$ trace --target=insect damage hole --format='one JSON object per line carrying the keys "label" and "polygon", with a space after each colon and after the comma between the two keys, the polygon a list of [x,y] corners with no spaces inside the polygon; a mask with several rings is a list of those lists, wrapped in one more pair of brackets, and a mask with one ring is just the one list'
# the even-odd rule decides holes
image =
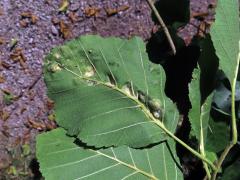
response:
{"label": "insect damage hole", "polygon": [[54,73],[61,70],[61,68],[58,63],[52,63],[48,66],[48,70],[53,73]]}

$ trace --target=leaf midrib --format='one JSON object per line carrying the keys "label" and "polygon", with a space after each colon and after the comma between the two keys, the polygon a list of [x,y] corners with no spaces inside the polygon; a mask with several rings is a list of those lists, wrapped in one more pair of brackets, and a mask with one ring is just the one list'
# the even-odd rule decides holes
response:
{"label": "leaf midrib", "polygon": [[111,89],[119,92],[124,95],[128,98],[135,102],[143,112],[147,118],[148,119],[152,120],[155,124],[161,127],[164,127],[163,123],[154,117],[150,111],[145,107],[145,105],[136,98],[132,96],[129,95],[116,86],[112,85],[113,84],[103,82],[98,80],[87,77],[81,76],[78,74],[63,66],[62,64],[58,63],[62,68],[76,76],[81,79],[84,80],[93,82],[97,84],[100,84],[106,87],[111,88]]}
{"label": "leaf midrib", "polygon": [[99,151],[90,150],[93,152],[103,156],[119,163],[123,165],[136,171],[137,172],[138,172],[144,175],[145,176],[146,176],[154,180],[158,180],[158,178],[153,175],[146,172],[142,170],[137,168],[136,166],[132,166],[131,164],[128,164],[114,157],[112,157]]}

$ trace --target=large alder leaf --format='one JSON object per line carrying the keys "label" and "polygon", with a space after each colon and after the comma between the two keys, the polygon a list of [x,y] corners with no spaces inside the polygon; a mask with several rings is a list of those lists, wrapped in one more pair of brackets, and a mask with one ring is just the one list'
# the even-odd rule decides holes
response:
{"label": "large alder leaf", "polygon": [[175,150],[174,146],[174,141],[168,140],[172,144],[168,145],[165,141],[149,149],[138,150],[123,146],[116,148],[110,148],[102,150],[85,149],[74,143],[75,138],[68,137],[65,130],[59,128],[50,132],[42,134],[37,137],[37,156],[40,163],[40,169],[46,180],[56,180],[60,179],[62,180],[99,179],[112,179],[116,180],[125,179],[134,179],[143,180],[151,179],[180,180],[184,178],[178,167],[178,162]]}
{"label": "large alder leaf", "polygon": [[161,121],[170,131],[174,133],[178,119],[178,113],[176,107],[164,94],[165,74],[161,66],[151,63],[145,51],[145,44],[140,38],[136,37],[129,40],[125,40],[117,38],[104,38],[92,35],[87,35],[71,41],[60,47],[54,48],[50,54],[46,57],[44,68],[44,75],[48,90],[48,95],[55,103],[56,118],[59,125],[67,130],[69,135],[74,135],[89,145],[100,147],[127,145],[133,147],[142,147],[166,139],[164,132],[156,125]]}
{"label": "large alder leaf", "polygon": [[239,21],[239,2],[236,0],[218,0],[216,11],[215,21],[211,27],[211,31],[210,32],[213,43],[216,50],[216,53],[220,61],[219,62],[220,68],[224,71],[230,82],[232,86],[233,84],[233,80],[236,78],[238,70],[239,62],[239,57],[238,59],[239,51],[239,42],[240,38]]}

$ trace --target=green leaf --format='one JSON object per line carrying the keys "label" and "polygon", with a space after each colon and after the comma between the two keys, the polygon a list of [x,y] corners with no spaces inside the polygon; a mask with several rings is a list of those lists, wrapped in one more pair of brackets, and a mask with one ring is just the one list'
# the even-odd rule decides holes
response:
{"label": "green leaf", "polygon": [[117,38],[104,38],[97,36],[87,35],[71,41],[60,47],[55,48],[46,58],[44,69],[44,76],[50,98],[55,101],[56,120],[60,126],[66,129],[69,135],[75,135],[89,145],[97,147],[127,145],[133,147],[142,147],[166,139],[164,132],[156,125],[161,121],[173,134],[177,125],[178,117],[178,113],[176,107],[166,96],[164,92],[165,79],[165,74],[162,67],[150,62],[145,51],[145,44],[140,38],[136,37],[129,40],[125,40]]}
{"label": "green leaf", "polygon": [[229,179],[234,180],[238,180],[240,179],[240,175],[239,171],[240,167],[240,163],[239,159],[237,160],[232,164],[224,170],[224,174],[223,175],[222,180],[231,180]]}
{"label": "green leaf", "polygon": [[237,76],[239,61],[238,63],[239,47],[240,34],[239,27],[239,2],[236,0],[218,0],[216,11],[215,21],[212,26],[210,32],[213,43],[216,50],[217,55],[220,60],[220,67],[225,73],[228,78],[229,78],[231,85],[233,85],[233,81],[236,77]]}
{"label": "green leaf", "polygon": [[212,99],[212,95],[211,95],[203,102],[202,103],[202,98],[200,90],[200,71],[199,69],[195,69],[193,73],[193,78],[189,86],[189,96],[192,107],[190,110],[189,114],[189,118],[191,125],[192,129],[192,133],[200,142],[201,136],[201,131],[203,131],[203,140],[205,143],[206,136],[207,138],[208,125],[210,116],[210,112]]}
{"label": "green leaf", "polygon": [[215,152],[217,153],[221,151],[228,145],[230,138],[230,130],[226,122],[216,121],[212,118],[210,118],[209,123],[208,133],[207,133],[206,148],[209,151]]}
{"label": "green leaf", "polygon": [[6,92],[3,92],[3,103],[7,105],[7,106],[12,104],[14,100],[14,96],[10,93]]}
{"label": "green leaf", "polygon": [[210,160],[211,162],[215,163],[218,159],[217,154],[213,152],[211,152],[205,151],[206,155],[206,158]]}
{"label": "green leaf", "polygon": [[62,179],[60,180],[81,179],[112,179],[116,180],[121,179],[137,179],[141,180],[148,179],[183,179],[183,176],[176,163],[177,161],[176,156],[176,152],[169,147],[174,147],[174,142],[173,140],[169,146],[165,141],[149,149],[138,150],[123,146],[116,148],[110,148],[102,150],[85,149],[74,143],[75,139],[65,135],[66,131],[60,128],[59,128],[50,132],[42,134],[37,137],[37,156],[40,163],[40,169],[46,180],[55,180]]}

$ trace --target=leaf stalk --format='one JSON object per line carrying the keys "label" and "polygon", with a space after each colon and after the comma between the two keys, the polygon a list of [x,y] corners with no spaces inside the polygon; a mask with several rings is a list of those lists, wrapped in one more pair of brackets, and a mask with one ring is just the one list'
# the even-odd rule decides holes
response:
{"label": "leaf stalk", "polygon": [[208,164],[213,170],[216,170],[216,166],[208,159],[199,153],[184,142],[180,139],[177,137],[171,132],[167,129],[165,127],[163,124],[158,124],[160,128],[161,128],[172,138],[177,142],[183,146],[188,150],[194,155],[200,159],[204,162]]}
{"label": "leaf stalk", "polygon": [[228,146],[225,149],[221,155],[218,161],[216,166],[217,168],[214,172],[212,178],[212,180],[215,180],[219,171],[221,167],[223,162],[231,149],[237,142],[238,133],[237,130],[236,116],[235,107],[235,96],[237,77],[239,68],[240,58],[240,40],[239,43],[239,53],[237,59],[237,66],[234,73],[234,78],[232,82],[232,87],[231,92],[232,90],[231,104],[232,122],[231,120],[232,130],[232,140]]}
{"label": "leaf stalk", "polygon": [[[200,117],[200,125],[201,129],[200,134],[200,154],[204,157],[206,157],[204,145],[204,136],[203,127],[203,123],[202,114]],[[209,168],[208,169],[208,165],[207,163],[203,161],[203,166],[206,172],[206,174],[209,180],[211,178],[211,174]],[[203,111],[202,109],[203,105],[201,108],[201,112]]]}
{"label": "leaf stalk", "polygon": [[[143,103],[142,103],[136,98],[129,95],[117,87],[108,84],[97,80],[86,77],[81,76],[77,74],[69,69],[63,66],[61,67],[65,69],[65,70],[77,76],[78,78],[95,82],[95,83],[105,85],[103,86],[109,87],[118,91],[134,101],[138,104],[139,104],[141,108],[147,117],[148,117],[158,126],[162,129],[165,133],[187,149],[193,154],[200,159],[205,162],[214,170],[216,170],[216,168],[214,164],[208,159],[189,146],[184,142],[176,136],[170,131],[166,128],[164,124],[153,116],[151,112],[147,109]],[[60,63],[59,65],[61,65]]]}

